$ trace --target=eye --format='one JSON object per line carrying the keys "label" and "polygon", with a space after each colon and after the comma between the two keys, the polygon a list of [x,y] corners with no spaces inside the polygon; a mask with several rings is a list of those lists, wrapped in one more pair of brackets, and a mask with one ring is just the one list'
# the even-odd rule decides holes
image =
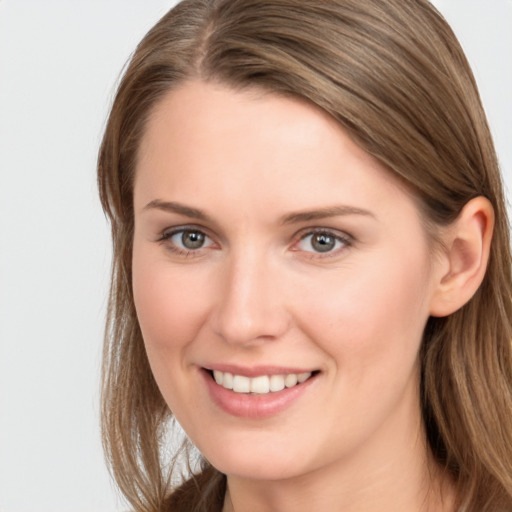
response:
{"label": "eye", "polygon": [[322,230],[311,232],[301,238],[296,246],[299,251],[310,252],[323,254],[336,252],[345,247],[350,245],[350,240],[348,237],[328,231]]}
{"label": "eye", "polygon": [[204,245],[207,238],[205,234],[199,231],[185,230],[176,233],[169,238],[175,245],[180,246],[185,249],[192,250],[199,249]]}
{"label": "eye", "polygon": [[161,242],[167,242],[168,247],[174,252],[186,255],[201,249],[207,248],[213,245],[213,241],[201,230],[193,228],[181,228],[165,232],[160,239]]}

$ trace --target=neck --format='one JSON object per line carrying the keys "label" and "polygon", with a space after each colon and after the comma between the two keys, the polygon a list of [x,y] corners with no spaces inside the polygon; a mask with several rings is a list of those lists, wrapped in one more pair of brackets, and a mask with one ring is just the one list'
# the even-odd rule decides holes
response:
{"label": "neck", "polygon": [[405,469],[396,458],[366,474],[361,474],[358,470],[344,471],[340,468],[331,468],[294,478],[278,481],[252,481],[228,476],[227,490],[223,512],[245,512],[249,503],[251,512],[309,512],[313,510],[321,510],[325,512],[393,512],[404,510],[411,512],[453,512],[455,508],[454,490],[451,483],[433,463]]}
{"label": "neck", "polygon": [[451,482],[433,460],[428,449],[420,411],[418,415],[407,423],[403,417],[387,426],[371,441],[335,463],[315,469],[308,473],[277,480],[266,481],[243,478],[235,475],[228,475],[226,497],[223,512],[245,512],[249,503],[251,512],[309,512],[316,509],[325,512],[395,512],[402,509],[411,512],[454,512],[455,492]]}

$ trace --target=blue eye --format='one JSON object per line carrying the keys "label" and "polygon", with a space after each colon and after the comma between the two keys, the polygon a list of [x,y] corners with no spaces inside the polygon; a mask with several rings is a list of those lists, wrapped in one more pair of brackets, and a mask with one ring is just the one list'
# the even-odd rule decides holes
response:
{"label": "blue eye", "polygon": [[173,243],[177,245],[181,244],[182,247],[186,249],[193,250],[201,248],[205,243],[206,237],[204,233],[198,231],[184,230],[175,234],[170,238]]}
{"label": "blue eye", "polygon": [[328,231],[316,231],[318,232],[309,233],[300,240],[297,247],[301,251],[321,253],[327,253],[335,251],[349,245],[349,240],[334,234]]}
{"label": "blue eye", "polygon": [[169,247],[173,251],[181,253],[188,253],[212,246],[214,242],[203,232],[197,229],[189,228],[182,228],[180,229],[176,229],[166,233],[164,233],[161,239],[162,242],[170,242]]}

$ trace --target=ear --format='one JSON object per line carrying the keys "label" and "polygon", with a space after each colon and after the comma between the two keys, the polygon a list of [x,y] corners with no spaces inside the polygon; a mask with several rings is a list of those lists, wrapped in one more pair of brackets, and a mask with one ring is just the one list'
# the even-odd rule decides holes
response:
{"label": "ear", "polygon": [[439,276],[435,283],[435,288],[431,302],[430,315],[440,317],[447,316],[459,309],[470,300],[477,290],[482,282],[486,271],[494,225],[494,211],[492,205],[486,198],[480,196],[468,201],[455,221],[444,229],[442,236],[444,246],[442,252],[440,268]]}

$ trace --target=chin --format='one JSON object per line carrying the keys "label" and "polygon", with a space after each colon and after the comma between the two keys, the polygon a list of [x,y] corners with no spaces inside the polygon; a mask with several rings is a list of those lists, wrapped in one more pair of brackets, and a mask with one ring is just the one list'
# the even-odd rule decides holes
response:
{"label": "chin", "polygon": [[284,480],[295,477],[302,473],[296,468],[292,469],[289,463],[281,463],[269,457],[235,457],[227,459],[222,457],[222,460],[214,460],[210,461],[214,467],[224,474],[233,477],[249,480],[256,480],[267,481]]}
{"label": "chin", "polygon": [[[208,461],[217,469],[227,475],[252,480],[281,480],[295,477],[305,472],[304,459],[300,454],[300,450],[284,446],[281,438],[278,443],[278,448],[273,442],[260,442],[242,443],[234,441],[219,442],[215,448],[203,452]],[[298,461],[302,462],[299,466]]]}

